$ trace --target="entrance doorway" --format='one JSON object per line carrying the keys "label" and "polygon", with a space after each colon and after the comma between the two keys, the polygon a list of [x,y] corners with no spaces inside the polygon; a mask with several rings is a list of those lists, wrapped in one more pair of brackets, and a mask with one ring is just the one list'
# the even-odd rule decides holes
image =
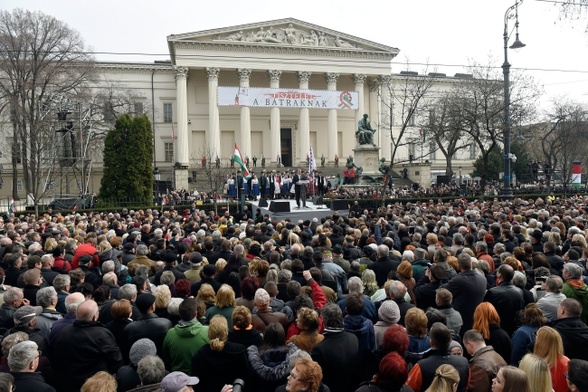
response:
{"label": "entrance doorway", "polygon": [[292,167],[292,128],[280,128],[280,135],[281,145],[280,149],[281,159],[282,164],[286,167]]}

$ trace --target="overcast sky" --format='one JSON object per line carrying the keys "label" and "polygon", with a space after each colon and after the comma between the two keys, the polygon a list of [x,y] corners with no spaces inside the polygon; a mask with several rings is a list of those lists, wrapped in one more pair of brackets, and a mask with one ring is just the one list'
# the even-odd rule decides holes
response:
{"label": "overcast sky", "polygon": [[[488,63],[490,55],[494,60],[494,64],[499,67],[504,62],[503,47],[504,13],[515,0],[365,0],[357,1],[305,0],[287,1],[251,0],[247,1],[227,0],[171,0],[167,1],[145,0],[104,0],[100,1],[60,0],[1,0],[1,9],[11,10],[17,7],[32,10],[39,10],[54,16],[80,32],[87,45],[96,52],[106,52],[110,54],[97,56],[98,60],[127,61],[150,61],[169,58],[166,37],[171,34],[177,34],[291,17],[400,49],[400,53],[392,64],[392,72],[404,71],[408,59],[412,71],[422,71],[425,63],[448,75],[464,71],[463,67],[473,62]],[[527,46],[517,52],[509,49],[509,61],[513,68],[526,69],[544,88],[546,94],[541,107],[548,110],[550,100],[566,98],[588,103],[588,34],[584,31],[586,20],[574,22],[560,20],[558,6],[552,2],[541,0],[526,0],[519,6],[520,38]],[[123,53],[143,53],[149,55],[123,55]],[[509,30],[515,26],[511,20]]]}

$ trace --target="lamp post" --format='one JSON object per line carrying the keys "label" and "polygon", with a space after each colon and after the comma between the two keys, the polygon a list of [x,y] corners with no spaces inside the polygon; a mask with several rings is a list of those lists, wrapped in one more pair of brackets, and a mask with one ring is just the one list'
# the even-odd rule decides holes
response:
{"label": "lamp post", "polygon": [[518,26],[518,5],[524,1],[518,0],[506,10],[504,18],[504,30],[503,34],[504,46],[504,62],[502,66],[504,78],[504,174],[503,178],[504,182],[501,195],[502,199],[511,199],[513,195],[510,176],[511,169],[510,160],[510,135],[511,131],[510,110],[510,97],[509,86],[510,88],[509,77],[510,65],[508,61],[508,43],[509,39],[508,22],[511,19],[515,19],[515,33],[516,31],[515,42],[509,47],[512,49],[519,49],[525,46],[519,39]]}

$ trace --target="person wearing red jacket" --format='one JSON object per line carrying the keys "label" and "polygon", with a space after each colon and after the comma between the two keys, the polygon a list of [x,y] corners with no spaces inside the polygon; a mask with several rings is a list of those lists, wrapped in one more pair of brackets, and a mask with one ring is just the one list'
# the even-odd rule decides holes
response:
{"label": "person wearing red jacket", "polygon": [[75,253],[71,263],[72,268],[75,269],[79,267],[78,261],[80,256],[84,255],[88,255],[93,257],[92,266],[98,266],[99,264],[98,251],[96,247],[97,242],[96,233],[88,233],[83,244],[79,245]]}

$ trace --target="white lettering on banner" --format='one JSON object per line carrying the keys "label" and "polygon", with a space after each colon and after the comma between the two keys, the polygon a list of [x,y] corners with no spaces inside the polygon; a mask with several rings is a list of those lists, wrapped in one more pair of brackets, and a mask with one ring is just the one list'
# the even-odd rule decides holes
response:
{"label": "white lettering on banner", "polygon": [[309,90],[285,89],[257,88],[231,87],[218,87],[217,94],[217,105],[222,106],[259,107],[309,108],[324,109],[357,110],[359,108],[358,101],[358,93],[354,91]]}

